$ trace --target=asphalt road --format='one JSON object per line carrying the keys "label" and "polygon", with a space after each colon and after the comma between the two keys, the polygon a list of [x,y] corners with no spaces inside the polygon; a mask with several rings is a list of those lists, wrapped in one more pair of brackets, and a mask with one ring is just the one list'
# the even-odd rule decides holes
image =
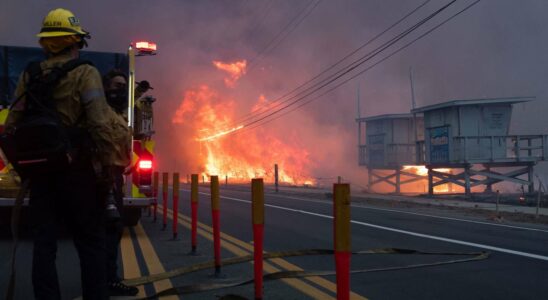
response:
{"label": "asphalt road", "polygon": [[[433,252],[490,252],[489,258],[477,261],[420,268],[356,274],[351,275],[351,290],[355,299],[548,299],[548,226],[521,224],[501,224],[431,211],[426,215],[414,208],[389,209],[358,204],[352,204],[352,249],[357,250],[392,247],[414,249]],[[122,244],[122,268],[126,278],[161,272],[210,260],[212,256],[210,197],[206,186],[200,186],[198,256],[188,255],[190,244],[188,218],[190,214],[189,193],[185,185],[181,192],[177,240],[173,239],[171,215],[172,211],[168,209],[167,228],[162,230],[162,205],[159,209],[156,222],[145,213],[139,226],[126,230]],[[307,197],[267,193],[265,199],[265,252],[314,248],[332,249],[332,205],[330,200],[318,195]],[[222,254],[224,258],[252,253],[251,205],[249,191],[221,188],[221,208]],[[264,282],[265,299],[311,299],[316,298],[335,299],[334,276]],[[140,287],[142,296],[172,287],[200,283],[222,283],[252,278],[252,264],[244,264],[222,267],[223,278],[214,278],[210,269]],[[429,263],[464,258],[460,256],[430,256],[382,254],[352,257],[352,269],[399,267],[422,263]],[[58,266],[64,296],[68,299],[78,297],[80,288],[76,253],[69,239],[63,238],[59,243]],[[330,256],[312,256],[280,259],[266,262],[265,272],[296,269],[315,270],[334,270],[334,259]],[[18,256],[17,299],[32,299],[30,279],[31,245],[29,238],[24,238]],[[221,295],[234,294],[253,299],[253,285],[238,287],[185,295],[183,299],[215,299]],[[5,289],[11,241],[5,232],[0,241],[0,291]]]}

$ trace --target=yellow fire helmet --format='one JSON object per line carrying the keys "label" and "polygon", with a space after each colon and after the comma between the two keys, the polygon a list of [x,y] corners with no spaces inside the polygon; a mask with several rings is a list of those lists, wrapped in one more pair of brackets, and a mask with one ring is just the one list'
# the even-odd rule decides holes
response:
{"label": "yellow fire helmet", "polygon": [[54,37],[74,35],[81,35],[89,38],[89,33],[85,31],[81,28],[79,20],[75,16],[72,12],[66,9],[58,8],[57,9],[51,10],[44,19],[43,22],[41,31],[36,36],[41,38],[48,37]]}

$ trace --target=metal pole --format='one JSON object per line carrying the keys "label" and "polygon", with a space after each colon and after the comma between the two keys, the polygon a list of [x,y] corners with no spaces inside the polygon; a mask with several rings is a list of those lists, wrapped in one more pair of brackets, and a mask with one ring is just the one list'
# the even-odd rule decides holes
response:
{"label": "metal pole", "polygon": [[533,167],[534,166],[530,165],[528,167],[528,182],[529,180],[528,191],[530,193],[534,193],[534,180]]}
{"label": "metal pole", "polygon": [[279,177],[278,168],[278,164],[275,164],[274,167],[275,175],[274,173],[275,177],[275,191],[276,193],[279,192]]}
{"label": "metal pole", "polygon": [[360,99],[360,88],[358,83],[357,94],[357,118],[360,119],[361,117]]}
{"label": "metal pole", "polygon": [[[163,208],[163,230],[165,230],[167,225],[167,208],[168,204],[167,200],[168,196],[168,183],[169,177],[168,179],[169,174],[167,172],[163,172],[165,173],[162,173],[162,196],[163,200],[162,204]],[[177,219],[172,221],[177,222]]]}
{"label": "metal pole", "polygon": [[413,74],[413,70],[411,66],[409,69],[410,83],[411,87],[411,91],[412,109],[415,109],[416,107],[415,96],[414,87]]}
{"label": "metal pole", "polygon": [[470,171],[469,173],[470,168],[468,165],[464,168],[465,188],[465,197],[468,198],[471,196],[471,192],[470,177]]}
{"label": "metal pole", "polygon": [[135,52],[131,44],[128,49],[129,68],[128,87],[128,126],[131,130],[133,127],[133,122],[134,114],[133,110],[134,106],[135,74]]}
{"label": "metal pole", "polygon": [[[129,69],[128,86],[128,112],[127,110],[128,118],[128,124],[129,132],[131,132],[131,141],[130,145],[131,149],[132,157],[134,152],[133,126],[134,110],[133,112],[134,102],[134,97],[135,75],[135,51],[130,43],[128,50]],[[126,176],[127,186],[126,184],[127,191],[127,195],[132,195],[132,179],[133,175],[131,173]],[[132,165],[135,163],[132,158]]]}

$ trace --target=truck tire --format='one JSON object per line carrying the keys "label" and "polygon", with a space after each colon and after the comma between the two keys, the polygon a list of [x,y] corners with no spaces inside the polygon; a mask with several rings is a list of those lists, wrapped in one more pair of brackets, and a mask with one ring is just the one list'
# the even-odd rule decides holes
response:
{"label": "truck tire", "polygon": [[131,227],[136,226],[139,221],[141,217],[141,208],[139,207],[124,207],[124,210],[122,218],[123,218],[123,222],[125,226],[129,226]]}

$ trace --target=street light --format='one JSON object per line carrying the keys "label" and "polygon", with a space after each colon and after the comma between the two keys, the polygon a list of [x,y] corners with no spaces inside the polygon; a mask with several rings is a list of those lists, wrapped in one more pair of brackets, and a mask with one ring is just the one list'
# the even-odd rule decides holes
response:
{"label": "street light", "polygon": [[149,42],[145,41],[135,42],[135,48],[136,48],[138,52],[136,56],[156,55],[157,46],[156,43]]}

